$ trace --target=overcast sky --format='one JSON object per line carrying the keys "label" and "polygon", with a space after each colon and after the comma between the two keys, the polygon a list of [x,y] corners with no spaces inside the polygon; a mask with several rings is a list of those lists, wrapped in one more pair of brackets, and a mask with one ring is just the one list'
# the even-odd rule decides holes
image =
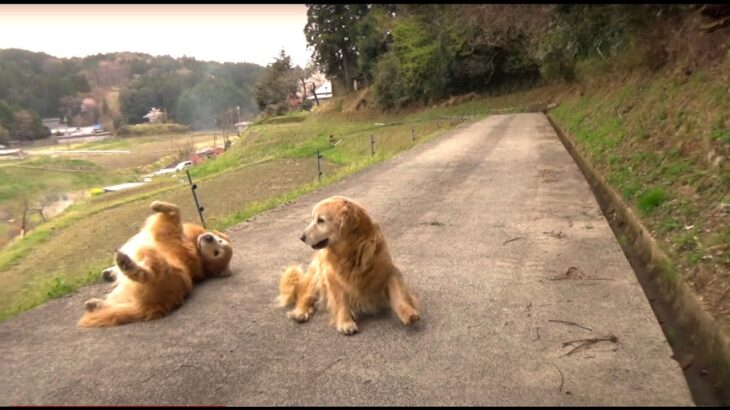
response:
{"label": "overcast sky", "polygon": [[292,64],[304,67],[312,53],[307,49],[303,30],[306,23],[306,6],[302,4],[268,4],[261,5],[227,4],[198,5],[192,4],[109,4],[78,4],[74,5],[52,4],[0,4],[0,48],[17,48],[46,53],[58,57],[82,57],[99,53],[125,51],[180,57],[186,55],[200,60],[226,62],[249,62],[264,65],[271,63],[282,47],[292,58]]}

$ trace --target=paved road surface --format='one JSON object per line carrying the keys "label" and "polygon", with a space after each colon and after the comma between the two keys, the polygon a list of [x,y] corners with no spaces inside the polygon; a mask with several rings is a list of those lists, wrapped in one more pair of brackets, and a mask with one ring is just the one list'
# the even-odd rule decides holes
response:
{"label": "paved road surface", "polygon": [[[579,170],[542,114],[496,115],[459,129],[352,177],[231,229],[236,251],[233,277],[210,281],[198,287],[185,305],[166,319],[108,329],[76,329],[85,299],[102,294],[107,285],[94,285],[16,317],[0,325],[0,404],[406,405],[693,405],[687,385],[643,292]],[[326,315],[321,311],[307,324],[292,323],[274,304],[279,274],[289,262],[306,263],[312,252],[297,239],[308,221],[312,204],[332,194],[348,195],[362,202],[381,224],[396,262],[423,303],[422,320],[415,329],[406,329],[390,313],[359,322],[361,333],[347,338],[328,326]],[[615,335],[619,342],[602,341],[567,355],[577,345],[563,346],[566,341]],[[549,280],[575,266],[587,277],[581,280]]]}

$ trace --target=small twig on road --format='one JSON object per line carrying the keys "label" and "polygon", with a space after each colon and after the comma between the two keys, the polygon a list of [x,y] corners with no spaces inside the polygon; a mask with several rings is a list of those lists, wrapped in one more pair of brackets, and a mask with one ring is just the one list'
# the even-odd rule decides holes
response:
{"label": "small twig on road", "polygon": [[540,339],[539,327],[536,327],[536,338],[532,340],[534,342]]}
{"label": "small twig on road", "polygon": [[521,237],[518,237],[511,239],[504,242],[503,241],[503,245],[506,245],[508,243],[522,239],[524,238]]}
{"label": "small twig on road", "polygon": [[322,370],[319,372],[318,372],[316,376],[318,376],[322,374],[328,370],[332,367],[339,362],[343,360],[342,358],[338,358],[338,359],[334,361],[327,366]]}
{"label": "small twig on road", "polygon": [[566,347],[574,343],[581,343],[563,356],[568,356],[583,348],[587,348],[597,343],[602,341],[606,341],[614,343],[618,343],[618,338],[614,335],[610,335],[610,336],[599,338],[581,339],[569,341],[563,343],[563,347]]}
{"label": "small twig on road", "polygon": [[560,320],[554,320],[552,319],[548,322],[561,323],[576,326],[584,329],[590,331],[592,331],[593,330],[589,328],[579,324],[572,322]]}
{"label": "small twig on road", "polygon": [[562,390],[564,383],[564,376],[560,368],[551,361],[551,363],[559,372],[561,377],[561,381],[560,385],[558,389],[559,392],[562,392]]}

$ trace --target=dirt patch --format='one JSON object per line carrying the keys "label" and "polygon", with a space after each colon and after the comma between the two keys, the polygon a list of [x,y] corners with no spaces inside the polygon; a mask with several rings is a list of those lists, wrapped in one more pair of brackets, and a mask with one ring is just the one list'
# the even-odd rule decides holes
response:
{"label": "dirt patch", "polygon": [[541,180],[542,182],[547,183],[553,183],[558,181],[557,175],[559,174],[556,171],[548,169],[540,169],[538,172],[538,176]]}

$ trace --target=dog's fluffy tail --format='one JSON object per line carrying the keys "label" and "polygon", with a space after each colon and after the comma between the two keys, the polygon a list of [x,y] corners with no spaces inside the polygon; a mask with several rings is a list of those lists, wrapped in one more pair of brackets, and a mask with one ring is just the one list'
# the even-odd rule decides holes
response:
{"label": "dog's fluffy tail", "polygon": [[278,305],[282,307],[293,305],[297,300],[299,293],[299,288],[303,278],[303,272],[299,266],[291,266],[286,269],[280,280],[279,287]]}
{"label": "dog's fluffy tail", "polygon": [[78,325],[82,327],[104,327],[115,326],[137,321],[150,319],[150,315],[141,308],[134,305],[113,305],[100,308],[90,312],[86,312],[79,321]]}

